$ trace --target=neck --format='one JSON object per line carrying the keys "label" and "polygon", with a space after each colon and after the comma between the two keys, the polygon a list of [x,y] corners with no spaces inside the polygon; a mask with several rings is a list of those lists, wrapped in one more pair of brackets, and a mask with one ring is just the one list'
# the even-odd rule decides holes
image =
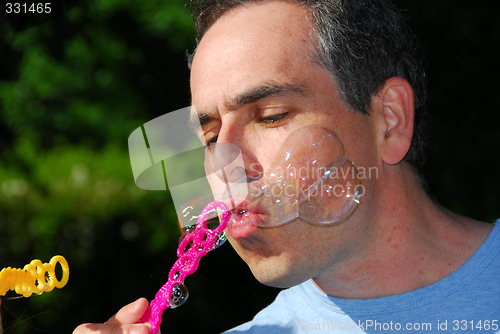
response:
{"label": "neck", "polygon": [[492,225],[462,217],[440,207],[427,196],[414,172],[408,165],[404,163],[396,166],[384,166],[378,183],[370,190],[376,195],[368,199],[363,212],[365,217],[351,223],[358,224],[359,242],[355,243],[342,261],[337,261],[313,279],[316,285],[326,293],[336,297],[354,299],[374,298],[399,294],[421,288],[439,281],[456,270],[466,262],[482,244],[492,229]]}

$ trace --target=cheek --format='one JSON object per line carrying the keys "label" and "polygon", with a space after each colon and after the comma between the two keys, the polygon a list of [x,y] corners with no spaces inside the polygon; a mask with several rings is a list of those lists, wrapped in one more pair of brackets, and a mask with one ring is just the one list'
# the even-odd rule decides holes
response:
{"label": "cheek", "polygon": [[269,129],[267,133],[254,133],[248,136],[247,145],[241,149],[246,163],[247,173],[262,173],[266,176],[277,165],[276,157],[281,151],[288,135],[290,134],[282,130],[273,129]]}
{"label": "cheek", "polygon": [[364,115],[359,112],[350,110],[341,105],[333,104],[324,106],[324,111],[316,111],[304,113],[296,117],[296,124],[306,125],[309,124],[316,124],[336,133],[343,146],[346,156],[358,166],[363,166],[368,167],[377,166],[376,162],[377,150],[373,126],[369,115]]}
{"label": "cheek", "polygon": [[374,166],[376,154],[376,140],[369,115],[364,115],[359,112],[347,110],[343,112],[346,117],[335,119],[333,120],[334,128],[342,142],[347,156],[350,159],[358,166],[363,166],[365,167]]}

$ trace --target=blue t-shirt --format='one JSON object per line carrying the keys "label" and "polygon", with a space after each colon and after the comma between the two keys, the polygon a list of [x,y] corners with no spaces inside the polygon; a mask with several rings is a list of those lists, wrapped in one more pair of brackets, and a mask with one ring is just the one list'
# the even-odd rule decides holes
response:
{"label": "blue t-shirt", "polygon": [[370,299],[342,299],[329,296],[317,288],[311,280],[281,292],[272,304],[257,314],[253,320],[226,332],[231,334],[246,333],[261,333],[265,334],[286,333],[389,333],[393,332],[416,333],[500,333],[500,222],[500,218],[484,243],[468,261],[455,272],[434,284],[414,291],[392,296]]}

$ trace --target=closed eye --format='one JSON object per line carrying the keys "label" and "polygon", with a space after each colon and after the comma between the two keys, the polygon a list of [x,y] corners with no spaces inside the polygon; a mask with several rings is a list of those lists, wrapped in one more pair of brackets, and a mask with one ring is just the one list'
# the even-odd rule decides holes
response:
{"label": "closed eye", "polygon": [[203,146],[203,150],[204,150],[209,147],[210,144],[214,144],[217,143],[218,136],[216,136],[210,139],[211,140],[206,141],[206,145]]}
{"label": "closed eye", "polygon": [[258,121],[260,123],[264,123],[269,124],[276,123],[282,120],[287,116],[288,116],[289,112],[285,112],[285,113],[274,115],[264,117],[260,117]]}
{"label": "closed eye", "polygon": [[[289,115],[289,112],[285,112],[283,113],[269,116],[261,117],[258,119],[258,123],[264,123],[269,125],[274,124],[279,122]],[[214,144],[217,143],[218,137],[219,136],[216,136],[205,142],[207,143],[206,144],[203,148],[203,149],[207,148],[210,144]]]}

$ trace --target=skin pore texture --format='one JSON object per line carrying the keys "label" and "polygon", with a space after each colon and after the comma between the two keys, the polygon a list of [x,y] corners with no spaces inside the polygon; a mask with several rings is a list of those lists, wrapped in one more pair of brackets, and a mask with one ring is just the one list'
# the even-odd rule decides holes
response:
{"label": "skin pore texture", "polygon": [[[346,107],[340,97],[334,77],[315,61],[310,14],[303,6],[289,2],[273,1],[239,6],[227,13],[210,27],[200,42],[193,60],[191,74],[192,102],[198,112],[211,118],[200,135],[207,141],[236,144],[241,150],[247,171],[253,171],[258,164],[263,170],[270,168],[277,151],[293,131],[307,125],[318,124],[336,133],[345,146],[346,154],[358,167],[377,168],[378,177],[362,180],[366,191],[358,208],[350,218],[340,225],[329,227],[314,226],[299,220],[274,228],[255,228],[250,235],[239,239],[229,235],[230,243],[250,268],[255,277],[264,284],[279,287],[290,287],[312,278],[317,286],[329,295],[342,298],[373,298],[403,293],[432,284],[452,273],[467,261],[487,237],[493,226],[456,215],[436,205],[425,193],[414,170],[403,159],[409,147],[413,131],[413,92],[411,86],[402,78],[390,78],[372,100],[369,116]],[[266,87],[287,87],[257,98],[247,98]],[[263,120],[275,116],[272,122]],[[329,206],[326,197],[323,205]]]}

